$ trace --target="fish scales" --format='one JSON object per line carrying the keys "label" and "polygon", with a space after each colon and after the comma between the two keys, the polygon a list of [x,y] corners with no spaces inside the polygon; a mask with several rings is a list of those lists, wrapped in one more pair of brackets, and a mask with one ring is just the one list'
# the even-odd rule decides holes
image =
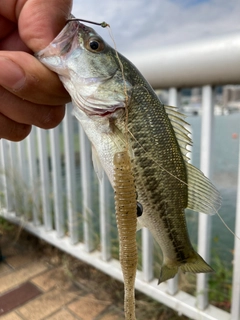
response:
{"label": "fish scales", "polygon": [[[128,115],[129,130],[134,137],[131,141],[134,154],[133,161],[134,162],[135,182],[139,199],[143,206],[145,215],[143,225],[153,231],[153,235],[161,247],[164,255],[168,257],[168,262],[177,260],[180,264],[185,262],[194,252],[188,236],[184,210],[187,206],[188,192],[186,167],[169,120],[165,112],[163,105],[159,105],[159,100],[152,94],[148,87],[148,92],[137,88],[136,98],[134,91]],[[146,113],[138,111],[143,106],[137,101],[141,101],[144,94],[144,103],[146,103]],[[158,229],[153,228],[154,224],[160,224]],[[150,129],[154,126],[155,130]],[[152,159],[158,159],[157,162]]]}
{"label": "fish scales", "polygon": [[[185,262],[194,252],[189,239],[187,230],[184,210],[187,206],[188,195],[186,166],[173,130],[163,105],[159,101],[152,89],[147,82],[143,81],[135,70],[131,70],[131,83],[136,83],[136,87],[133,91],[128,112],[128,127],[130,134],[131,146],[134,154],[133,159],[133,167],[138,198],[143,205],[145,218],[142,224],[153,231],[153,235],[161,247],[165,256],[167,254],[169,260],[176,260],[180,263]],[[163,225],[158,229],[153,228],[154,224],[159,223]],[[128,80],[128,72],[124,75]]]}
{"label": "fish scales", "polygon": [[[114,172],[113,159],[115,154],[124,151],[127,145],[131,159],[138,199],[144,209],[138,217],[138,221],[141,227],[147,227],[155,238],[163,253],[163,261],[160,273],[159,282],[173,278],[180,268],[183,272],[211,272],[212,268],[201,258],[193,248],[189,239],[184,212],[186,208],[211,214],[216,212],[220,206],[221,200],[219,193],[207,178],[195,167],[188,163],[187,153],[189,152],[187,148],[191,143],[183,116],[173,107],[166,106],[162,104],[149,84],[133,64],[111,48],[93,29],[75,21],[68,23],[62,31],[49,46],[37,54],[38,59],[53,71],[57,72],[65,87],[69,92],[72,98],[75,114],[92,143],[94,166],[100,179],[102,175],[102,166],[108,176],[111,183],[114,187]],[[119,58],[123,67],[122,71]]]}

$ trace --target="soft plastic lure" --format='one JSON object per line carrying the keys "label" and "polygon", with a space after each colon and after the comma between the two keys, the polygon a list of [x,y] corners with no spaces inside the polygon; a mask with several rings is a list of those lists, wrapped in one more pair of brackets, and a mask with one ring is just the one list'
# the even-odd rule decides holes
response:
{"label": "soft plastic lure", "polygon": [[130,158],[126,150],[122,152],[117,152],[114,156],[114,180],[115,202],[116,217],[119,236],[120,260],[124,281],[124,303],[125,319],[130,320],[135,320],[135,298],[134,287],[138,260],[137,255],[136,230],[137,230],[137,207],[136,192],[133,174],[132,171]]}

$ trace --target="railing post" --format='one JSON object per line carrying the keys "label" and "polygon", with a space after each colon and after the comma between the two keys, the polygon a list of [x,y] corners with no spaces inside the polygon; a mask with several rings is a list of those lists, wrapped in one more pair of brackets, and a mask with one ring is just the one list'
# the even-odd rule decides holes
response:
{"label": "railing post", "polygon": [[[208,85],[202,87],[202,115],[201,138],[201,151],[200,168],[203,173],[209,178],[211,177],[211,159],[212,149],[213,127],[214,114],[213,95],[212,87]],[[210,258],[210,246],[211,224],[211,220],[210,216],[199,212],[198,240],[198,253],[208,262]],[[208,274],[202,273],[197,275],[197,305],[199,309],[204,310],[208,305]]]}
{"label": "railing post", "polygon": [[91,171],[91,146],[89,141],[83,129],[79,123],[80,133],[80,146],[81,150],[80,154],[81,164],[81,170],[82,190],[83,196],[82,194],[83,204],[83,216],[84,238],[85,251],[90,252],[94,249],[93,238],[93,226],[92,195],[92,185],[91,180],[92,182]]}
{"label": "railing post", "polygon": [[[178,88],[170,88],[169,90],[169,94],[168,103],[170,106],[179,107],[179,99],[180,101],[179,93],[177,89]],[[172,295],[174,295],[177,293],[178,289],[178,275],[176,275],[175,278],[171,279],[167,281],[168,287],[168,293]]]}
{"label": "railing post", "polygon": [[[18,151],[19,172],[20,173],[19,175],[20,181],[22,188],[18,191],[20,191],[22,208],[20,210],[19,214],[23,214],[27,219],[26,213],[28,213],[29,209],[29,205],[28,201],[27,194],[29,190],[29,181],[27,168],[26,153],[26,141],[24,140],[17,143]],[[17,211],[20,208],[16,208]]]}
{"label": "railing post", "polygon": [[49,171],[48,167],[47,140],[47,135],[46,131],[39,128],[37,128],[38,142],[39,152],[40,172],[41,182],[42,202],[43,218],[44,224],[46,231],[48,231],[52,230],[52,219],[50,206],[49,191],[50,191],[49,184]]}
{"label": "railing post", "polygon": [[74,148],[73,122],[72,109],[72,105],[68,104],[66,107],[66,112],[65,117],[63,122],[64,134],[64,144],[65,160],[66,164],[65,168],[66,178],[66,195],[68,222],[68,229],[70,234],[70,238],[71,244],[76,244],[79,239],[79,230],[78,221],[79,221],[76,210],[76,183],[75,176],[76,178],[75,169],[75,162],[74,155],[75,157]]}
{"label": "railing post", "polygon": [[17,143],[13,142],[11,142],[10,144],[9,142],[10,152],[10,156],[11,176],[11,180],[13,195],[13,200],[12,198],[13,204],[13,208],[15,212],[16,216],[17,214],[17,209],[18,211],[20,207],[21,209],[21,202],[22,202],[20,198],[19,189],[17,181],[19,174],[18,168],[17,149]]}
{"label": "railing post", "polygon": [[150,282],[153,278],[153,238],[150,232],[147,228],[142,228],[142,267],[144,280],[147,282]]}
{"label": "railing post", "polygon": [[39,200],[38,191],[37,186],[38,188],[37,179],[37,169],[36,162],[37,164],[36,153],[36,146],[35,148],[36,142],[36,129],[37,128],[33,127],[31,133],[27,138],[28,157],[29,167],[30,182],[31,188],[32,203],[33,221],[34,225],[36,226],[40,224],[39,215]]}
{"label": "railing post", "polygon": [[[8,172],[7,172],[9,168],[8,166],[9,160],[9,142],[3,139],[1,139],[0,142],[1,147],[0,150],[2,162],[2,168],[0,168],[4,171],[2,172],[3,176],[3,181],[5,198],[5,202],[7,211],[12,211],[13,207],[10,183],[8,177]],[[0,206],[1,208],[1,203]]]}
{"label": "railing post", "polygon": [[100,182],[99,197],[100,197],[99,201],[100,211],[100,231],[101,249],[102,260],[106,261],[110,260],[111,256],[111,248],[110,227],[110,217],[109,198],[109,194],[110,184],[106,175],[104,171],[102,178]]}
{"label": "railing post", "polygon": [[235,229],[235,233],[238,237],[239,238],[235,238],[234,253],[233,270],[233,278],[232,297],[231,318],[231,320],[239,320],[240,318],[240,239],[239,241],[240,233],[240,141],[239,144],[239,157],[238,162],[239,160],[238,167],[238,184],[237,199],[236,216]]}
{"label": "railing post", "polygon": [[53,202],[55,222],[56,232],[57,230],[57,236],[60,238],[64,236],[65,232],[65,225],[63,207],[63,198],[62,185],[61,162],[60,146],[59,135],[59,127],[54,128],[56,129],[50,130],[50,138],[51,154],[52,170],[53,192],[54,198]]}

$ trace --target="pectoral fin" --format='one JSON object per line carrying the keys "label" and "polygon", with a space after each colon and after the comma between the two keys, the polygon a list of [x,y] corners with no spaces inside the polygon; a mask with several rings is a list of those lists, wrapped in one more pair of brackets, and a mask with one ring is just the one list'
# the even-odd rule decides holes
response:
{"label": "pectoral fin", "polygon": [[104,170],[101,164],[100,160],[96,151],[96,150],[92,144],[92,156],[93,166],[96,174],[97,174],[99,181],[103,180],[102,179]]}

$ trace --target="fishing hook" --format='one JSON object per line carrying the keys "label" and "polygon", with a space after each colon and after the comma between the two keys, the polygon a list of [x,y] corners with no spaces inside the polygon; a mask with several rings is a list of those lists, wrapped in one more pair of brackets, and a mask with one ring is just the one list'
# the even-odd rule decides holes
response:
{"label": "fishing hook", "polygon": [[110,27],[110,26],[109,24],[105,22],[101,22],[101,23],[91,21],[77,18],[70,18],[72,19],[68,19],[66,23],[68,23],[72,21],[79,21],[88,23],[98,25],[104,28],[106,27]]}

